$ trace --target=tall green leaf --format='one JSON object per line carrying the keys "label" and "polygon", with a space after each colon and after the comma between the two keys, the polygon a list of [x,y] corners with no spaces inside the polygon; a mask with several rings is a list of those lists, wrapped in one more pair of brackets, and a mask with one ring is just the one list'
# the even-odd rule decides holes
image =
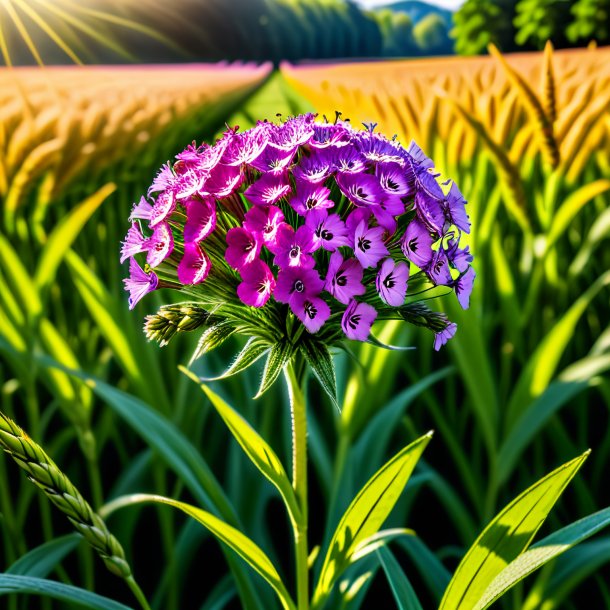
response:
{"label": "tall green leaf", "polygon": [[11,574],[0,574],[0,596],[10,594],[28,594],[39,595],[82,607],[92,610],[132,610],[131,608],[113,600],[74,586],[36,577]]}
{"label": "tall green leaf", "polygon": [[168,505],[178,509],[199,522],[221,541],[227,545],[243,559],[258,573],[263,577],[276,592],[285,610],[297,610],[276,569],[266,554],[249,538],[237,529],[208,512],[189,504],[158,495],[152,494],[133,494],[118,498],[112,502],[112,510],[141,503],[151,503]]}
{"label": "tall green leaf", "polygon": [[423,610],[412,586],[403,570],[391,551],[386,548],[382,548],[376,551],[378,557],[392,591],[396,603],[399,610]]}
{"label": "tall green leaf", "polygon": [[581,466],[588,455],[588,451],[549,474],[529,488],[514,500],[499,513],[484,530],[463,558],[456,570],[445,592],[439,610],[473,610],[490,584],[504,568],[528,548],[533,538],[564,489]]}
{"label": "tall green leaf", "polygon": [[301,352],[305,358],[311,369],[324,391],[330,398],[334,405],[338,408],[337,397],[337,388],[334,363],[331,355],[327,347],[311,338],[307,337],[303,337],[300,346]]}
{"label": "tall green leaf", "polygon": [[258,398],[266,392],[277,379],[280,374],[293,355],[294,349],[291,343],[285,339],[275,344],[271,349],[266,361],[258,391],[255,398]]}
{"label": "tall green leaf", "polygon": [[5,571],[5,574],[10,574],[44,578],[72,551],[81,543],[83,537],[78,534],[74,533],[58,537],[31,550],[16,561]]}
{"label": "tall green leaf", "polygon": [[378,532],[400,496],[417,462],[432,436],[429,432],[406,447],[374,474],[357,495],[345,512],[338,525],[329,545],[314,595],[314,606],[320,604],[328,595],[341,572],[348,566],[357,547],[366,539]]}
{"label": "tall green leaf", "polygon": [[606,508],[571,524],[552,534],[532,546],[524,553],[511,562],[505,569],[500,572],[487,588],[479,601],[475,606],[475,610],[484,610],[521,580],[548,562],[596,533],[610,524],[610,508]]}
{"label": "tall green leaf", "polygon": [[206,385],[201,384],[197,376],[184,367],[179,367],[184,374],[199,385],[251,461],[260,471],[279,491],[293,519],[297,520],[300,513],[294,490],[281,462],[271,447],[244,418]]}

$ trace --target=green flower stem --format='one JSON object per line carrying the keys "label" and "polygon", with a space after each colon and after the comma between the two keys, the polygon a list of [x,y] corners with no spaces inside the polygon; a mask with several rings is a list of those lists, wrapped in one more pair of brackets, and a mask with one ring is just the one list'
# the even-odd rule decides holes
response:
{"label": "green flower stem", "polygon": [[306,405],[303,387],[304,378],[303,374],[297,374],[295,364],[289,363],[286,368],[285,373],[289,394],[292,421],[293,477],[293,485],[300,510],[299,519],[293,524],[295,541],[296,574],[297,588],[297,610],[308,610],[309,604],[308,542],[307,538],[308,522],[307,481],[307,436]]}
{"label": "green flower stem", "polygon": [[150,606],[147,601],[147,600],[139,586],[135,580],[132,575],[125,579],[125,581],[129,587],[140,604],[143,610],[151,610]]}

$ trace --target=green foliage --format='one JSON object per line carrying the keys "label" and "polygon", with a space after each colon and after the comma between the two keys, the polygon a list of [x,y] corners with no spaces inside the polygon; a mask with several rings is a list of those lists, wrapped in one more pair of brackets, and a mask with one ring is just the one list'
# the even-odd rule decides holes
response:
{"label": "green foliage", "polygon": [[413,28],[413,38],[417,46],[423,54],[428,55],[450,53],[451,46],[445,23],[440,15],[431,13],[418,22]]}
{"label": "green foliage", "polygon": [[542,50],[547,40],[551,40],[555,46],[565,46],[565,28],[570,19],[570,9],[572,1],[564,0],[560,1],[554,0],[519,0],[516,6],[516,15],[514,19],[514,24],[516,28],[515,42],[520,46],[528,46]]}
{"label": "green foliage", "polygon": [[475,55],[485,53],[488,45],[492,43],[504,51],[512,50],[513,46],[513,29],[511,24],[514,13],[514,3],[509,2],[481,0],[467,0],[454,14],[454,27],[451,32],[451,36],[455,39],[455,52],[461,55]]}
{"label": "green foliage", "polygon": [[573,19],[566,29],[566,33],[568,40],[572,43],[588,44],[591,41],[595,41],[599,44],[607,44],[610,40],[610,0],[578,0],[571,6],[571,12]]}

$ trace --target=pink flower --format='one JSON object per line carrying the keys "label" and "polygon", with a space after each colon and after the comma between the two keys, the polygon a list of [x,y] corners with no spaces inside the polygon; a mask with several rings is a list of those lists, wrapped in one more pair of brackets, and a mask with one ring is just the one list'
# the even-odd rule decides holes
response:
{"label": "pink flower", "polygon": [[361,341],[366,341],[369,335],[373,323],[377,316],[377,313],[374,307],[368,304],[359,302],[352,300],[348,306],[343,316],[341,324],[343,331],[349,339]]}
{"label": "pink flower", "polygon": [[260,251],[260,245],[257,239],[248,231],[240,226],[229,230],[226,235],[226,241],[228,245],[225,255],[225,259],[230,266],[239,271],[246,265],[250,264],[257,258]]}
{"label": "pink flower", "polygon": [[197,243],[185,243],[183,256],[177,268],[177,275],[179,280],[182,284],[189,285],[199,284],[207,278],[211,268],[211,263],[207,255]]}
{"label": "pink flower", "polygon": [[293,267],[313,268],[315,265],[315,261],[311,254],[316,248],[317,250],[313,232],[310,227],[303,225],[295,231],[289,225],[285,224],[279,228],[277,235],[277,241],[275,247],[276,254],[274,259],[274,263],[283,269]]}
{"label": "pink flower", "polygon": [[138,302],[147,294],[157,289],[159,281],[158,277],[154,272],[146,273],[143,271],[134,258],[131,257],[129,267],[130,277],[123,279],[125,290],[129,292],[129,310],[133,309]]}
{"label": "pink flower", "polygon": [[347,305],[354,296],[363,295],[366,291],[365,287],[362,285],[363,269],[358,260],[351,258],[344,261],[341,254],[337,251],[332,254],[330,260],[325,283],[325,289],[340,302]]}
{"label": "pink flower", "polygon": [[247,305],[255,307],[263,307],[269,299],[275,287],[276,282],[272,272],[265,263],[257,259],[250,264],[242,268],[240,272],[243,281],[237,286],[237,293],[242,302]]}
{"label": "pink flower", "polygon": [[383,262],[379,271],[376,277],[376,287],[380,297],[386,304],[394,307],[398,307],[404,304],[406,296],[407,287],[407,283],[409,276],[409,268],[408,264],[403,262],[397,263],[391,258],[387,258]]}

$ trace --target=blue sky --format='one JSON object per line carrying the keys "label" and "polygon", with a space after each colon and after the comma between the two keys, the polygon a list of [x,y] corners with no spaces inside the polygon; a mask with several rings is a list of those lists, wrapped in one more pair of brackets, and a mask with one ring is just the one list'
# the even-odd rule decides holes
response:
{"label": "blue sky", "polygon": [[[422,0],[429,4],[434,5],[453,10],[455,10],[463,4],[464,0]],[[359,4],[367,8],[374,8],[375,6],[386,5],[392,3],[392,0],[356,0],[358,4]]]}

